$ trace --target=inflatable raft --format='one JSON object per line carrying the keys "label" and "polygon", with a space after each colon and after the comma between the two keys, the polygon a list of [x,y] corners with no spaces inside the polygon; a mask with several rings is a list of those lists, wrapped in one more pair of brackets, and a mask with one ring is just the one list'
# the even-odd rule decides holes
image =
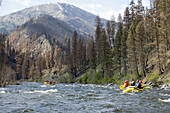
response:
{"label": "inflatable raft", "polygon": [[53,81],[45,81],[44,84],[47,85],[55,85],[55,82]]}
{"label": "inflatable raft", "polygon": [[140,92],[144,91],[144,88],[138,88],[135,86],[128,86],[127,88],[123,90],[123,93],[133,92],[131,91],[136,92]]}

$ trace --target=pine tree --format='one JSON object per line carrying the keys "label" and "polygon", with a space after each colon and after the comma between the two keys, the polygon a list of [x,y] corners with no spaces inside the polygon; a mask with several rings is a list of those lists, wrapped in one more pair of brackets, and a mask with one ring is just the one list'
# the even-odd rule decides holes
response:
{"label": "pine tree", "polygon": [[107,40],[107,36],[105,30],[106,29],[103,29],[100,37],[101,43],[101,50],[102,50],[100,59],[102,72],[103,76],[103,79],[105,77],[107,79],[111,78],[112,75],[111,74],[112,63],[111,52],[109,46],[109,42]]}
{"label": "pine tree", "polygon": [[77,47],[76,50],[77,48],[77,53],[76,58],[77,56],[77,68],[79,72],[81,71],[82,59],[82,54],[83,50],[82,52],[83,48],[83,44],[81,39],[82,38],[78,39]]}
{"label": "pine tree", "polygon": [[4,34],[0,34],[0,71],[2,69],[3,61],[3,60],[5,53],[5,41],[4,41],[6,36]]}
{"label": "pine tree", "polygon": [[16,68],[17,80],[21,79],[22,75],[21,77],[21,59],[22,58],[18,57],[16,59]]}
{"label": "pine tree", "polygon": [[119,70],[120,75],[121,73],[121,45],[122,33],[123,35],[122,30],[123,29],[122,26],[123,28],[122,23],[122,18],[120,14],[119,15],[118,20],[119,24],[118,22],[118,28],[117,33],[115,38],[114,53],[114,60],[115,68],[116,66]]}
{"label": "pine tree", "polygon": [[139,16],[143,15],[144,11],[144,6],[142,4],[142,0],[138,0],[137,4],[135,8],[136,12],[135,11],[136,16],[141,15]]}
{"label": "pine tree", "polygon": [[159,35],[160,31],[159,33],[160,21],[160,15],[159,4],[159,0],[155,0],[154,3],[153,13],[155,14],[153,14],[154,20],[154,24],[155,22],[154,29],[155,27],[154,34],[154,42],[156,46],[157,58],[158,59],[157,66],[159,70],[160,75],[162,72],[161,60],[160,55],[160,44]]}
{"label": "pine tree", "polygon": [[73,35],[72,42],[72,57],[73,69],[73,73],[71,73],[75,76],[73,77],[77,77],[77,33],[75,30]]}
{"label": "pine tree", "polygon": [[92,35],[88,46],[89,54],[88,53],[89,61],[89,65],[91,69],[96,70],[96,55],[95,46],[93,38],[93,37]]}
{"label": "pine tree", "polygon": [[95,35],[96,47],[97,58],[98,62],[96,63],[100,64],[99,60],[100,62],[99,58],[100,60],[100,55],[101,53],[99,49],[100,47],[100,41],[101,43],[100,39],[101,31],[102,27],[101,20],[99,16],[96,16],[96,21],[95,19],[96,25]]}
{"label": "pine tree", "polygon": [[115,26],[116,24],[114,16],[112,16],[111,20],[110,24],[111,22],[111,36],[112,42],[111,46],[113,49],[115,35]]}
{"label": "pine tree", "polygon": [[70,44],[70,37],[67,42],[66,56],[66,60],[67,68],[67,72],[70,73],[70,71],[71,69],[70,70],[71,66],[70,68],[71,64],[71,59],[72,61],[71,57]]}
{"label": "pine tree", "polygon": [[58,63],[58,67],[57,65],[58,69],[58,70],[60,74],[62,67],[62,63],[61,58],[60,56]]}
{"label": "pine tree", "polygon": [[24,56],[24,60],[22,66],[22,79],[28,79],[28,74],[29,64],[28,60],[29,62],[29,53],[27,49]]}
{"label": "pine tree", "polygon": [[111,24],[109,23],[111,23],[108,19],[107,24],[107,38],[109,42],[109,46],[111,49]]}
{"label": "pine tree", "polygon": [[130,26],[135,19],[135,4],[134,0],[132,0],[130,3]]}
{"label": "pine tree", "polygon": [[39,53],[38,58],[36,64],[37,75],[39,79],[42,75],[43,65],[43,59],[41,55],[41,53]]}
{"label": "pine tree", "polygon": [[58,59],[58,46],[56,44],[54,52],[54,67],[57,67]]}
{"label": "pine tree", "polygon": [[146,45],[147,49],[146,47],[147,53],[146,55],[148,56],[146,56],[148,60],[149,54],[152,55],[152,52],[151,51],[155,48],[154,39],[154,34],[155,26],[154,21],[153,14],[151,10],[147,9],[146,11],[145,20],[145,32],[147,39],[146,37],[147,40],[146,41],[147,47]]}
{"label": "pine tree", "polygon": [[133,22],[130,27],[128,36],[127,41],[127,53],[129,54],[127,54],[130,67],[129,68],[132,74],[136,76],[139,76],[138,67],[137,63],[138,65],[138,63],[136,51],[135,36],[135,25]]}
{"label": "pine tree", "polygon": [[33,81],[36,77],[35,76],[35,66],[34,62],[32,62],[29,73],[29,79],[30,77]]}
{"label": "pine tree", "polygon": [[83,42],[83,46],[82,57],[82,67],[83,73],[85,71],[87,63],[87,54],[86,43]]}
{"label": "pine tree", "polygon": [[49,57],[50,62],[49,60],[50,65],[50,68],[54,67],[53,66],[53,56],[51,51],[49,51],[50,56]]}
{"label": "pine tree", "polygon": [[138,54],[140,66],[141,68],[141,73],[143,77],[146,77],[145,60],[146,60],[145,57],[145,52],[146,54],[145,49],[145,44],[146,40],[145,42],[146,38],[145,34],[144,25],[142,21],[140,22],[139,22],[136,28],[136,46],[137,44],[136,49],[137,52],[136,53]]}
{"label": "pine tree", "polygon": [[167,60],[168,62],[168,52],[170,45],[169,40],[170,32],[169,34],[170,26],[170,18],[169,14],[170,10],[170,3],[169,3],[170,1],[168,0],[160,1],[162,0],[160,0],[158,5],[158,9],[160,12],[158,18],[160,18],[160,25],[158,25],[159,35],[159,45],[160,61],[160,70],[163,75],[164,72],[166,67],[168,67],[167,63],[168,64]]}
{"label": "pine tree", "polygon": [[127,75],[127,47],[126,43],[128,35],[129,21],[129,12],[128,7],[127,7],[124,13],[124,17],[123,22],[124,20],[123,29],[123,33],[121,41],[121,55],[122,63],[124,71],[124,75]]}

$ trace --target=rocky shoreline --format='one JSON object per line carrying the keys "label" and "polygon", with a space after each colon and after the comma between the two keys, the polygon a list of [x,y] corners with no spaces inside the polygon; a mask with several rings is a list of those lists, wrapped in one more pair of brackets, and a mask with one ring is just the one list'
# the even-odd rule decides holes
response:
{"label": "rocky shoreline", "polygon": [[20,83],[16,81],[13,81],[9,82],[0,82],[0,87],[6,87],[8,85],[20,85]]}

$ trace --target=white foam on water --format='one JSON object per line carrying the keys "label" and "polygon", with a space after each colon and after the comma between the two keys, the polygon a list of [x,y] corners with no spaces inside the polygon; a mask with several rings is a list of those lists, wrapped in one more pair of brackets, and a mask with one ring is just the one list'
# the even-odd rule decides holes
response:
{"label": "white foam on water", "polygon": [[47,87],[47,85],[42,85],[39,87]]}
{"label": "white foam on water", "polygon": [[7,93],[4,91],[0,91],[0,93]]}
{"label": "white foam on water", "polygon": [[51,90],[47,90],[47,92],[58,92],[58,90],[56,89],[49,89]]}
{"label": "white foam on water", "polygon": [[167,100],[163,100],[159,98],[158,100],[162,102],[170,102],[170,98]]}
{"label": "white foam on water", "polygon": [[48,90],[44,90],[46,91],[38,90],[33,91],[36,93],[45,93],[54,92],[58,92],[58,90],[56,89],[52,89]]}
{"label": "white foam on water", "polygon": [[170,94],[165,94],[159,93],[160,96],[170,96]]}
{"label": "white foam on water", "polygon": [[56,98],[61,98],[63,96],[56,96]]}
{"label": "white foam on water", "polygon": [[32,91],[25,91],[22,93],[35,93]]}
{"label": "white foam on water", "polygon": [[57,87],[55,85],[51,85],[50,87]]}
{"label": "white foam on water", "polygon": [[54,85],[42,85],[39,87],[57,87]]}
{"label": "white foam on water", "polygon": [[7,88],[0,88],[0,90],[7,90]]}
{"label": "white foam on water", "polygon": [[47,93],[47,91],[36,90],[33,92],[38,93]]}

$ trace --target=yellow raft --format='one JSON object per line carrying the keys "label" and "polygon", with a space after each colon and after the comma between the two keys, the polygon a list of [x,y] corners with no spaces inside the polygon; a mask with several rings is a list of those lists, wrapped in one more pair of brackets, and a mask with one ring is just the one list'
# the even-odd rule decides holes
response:
{"label": "yellow raft", "polygon": [[144,88],[138,88],[135,86],[128,86],[127,88],[123,90],[123,93],[127,93],[132,91],[136,92],[140,92],[144,91]]}
{"label": "yellow raft", "polygon": [[53,81],[45,81],[44,84],[47,85],[55,85],[55,82]]}

